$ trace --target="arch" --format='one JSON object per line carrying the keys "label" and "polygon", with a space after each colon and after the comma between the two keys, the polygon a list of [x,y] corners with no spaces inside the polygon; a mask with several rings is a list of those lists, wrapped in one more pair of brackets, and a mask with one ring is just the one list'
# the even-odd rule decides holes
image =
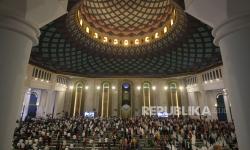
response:
{"label": "arch", "polygon": [[37,110],[37,106],[38,94],[36,92],[32,91],[30,95],[30,98],[28,108],[27,116],[31,118],[35,118],[36,116]]}
{"label": "arch", "polygon": [[227,121],[227,117],[225,105],[224,97],[223,93],[218,93],[216,97],[217,104],[217,108],[216,108],[217,110],[217,114],[219,122],[220,121]]}
{"label": "arch", "polygon": [[101,98],[99,104],[99,115],[102,117],[109,117],[111,115],[112,111],[112,104],[111,91],[110,93],[111,89],[111,85],[110,82],[106,81],[102,82],[101,90],[102,92]]}
{"label": "arch", "polygon": [[78,116],[83,114],[84,112],[85,96],[84,85],[85,87],[85,82],[81,81],[77,81],[74,85],[71,104],[71,110],[70,112],[71,116]]}
{"label": "arch", "polygon": [[169,111],[171,107],[182,107],[181,100],[181,95],[180,91],[181,92],[179,88],[178,87],[179,85],[177,81],[172,81],[168,82],[168,89],[167,93],[168,105]]}
{"label": "arch", "polygon": [[122,80],[119,84],[119,89],[118,94],[119,92],[118,110],[119,116],[121,116],[123,118],[127,118],[133,116],[134,116],[135,107],[134,96],[134,85],[132,81],[128,80]]}
{"label": "arch", "polygon": [[152,98],[151,93],[151,83],[149,81],[145,81],[144,83],[143,81],[142,88],[143,102],[142,106],[145,106],[143,107],[147,106],[148,107],[153,106],[153,104],[151,100],[151,96]]}

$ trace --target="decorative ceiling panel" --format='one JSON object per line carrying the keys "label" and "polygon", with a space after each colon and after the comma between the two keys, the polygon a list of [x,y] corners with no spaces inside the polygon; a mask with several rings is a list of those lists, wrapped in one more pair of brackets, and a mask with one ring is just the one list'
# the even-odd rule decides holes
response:
{"label": "decorative ceiling panel", "polygon": [[[193,73],[221,63],[220,49],[213,45],[213,38],[211,34],[211,28],[185,13],[185,20],[178,20],[183,23],[166,36],[154,42],[147,44],[134,47],[127,47],[108,45],[97,41],[84,34],[80,34],[80,30],[73,29],[68,27],[69,23],[69,13],[41,28],[40,44],[33,48],[31,54],[30,63],[34,64],[47,69],[57,72],[69,74],[74,74],[82,76],[102,77],[107,76],[149,76],[153,77],[164,76],[171,76],[189,73]],[[114,10],[112,1],[105,1],[108,3],[100,3],[98,6],[101,9],[91,9],[91,14],[101,14],[99,19],[106,21],[107,24],[115,23],[115,17],[111,18],[113,13],[115,14]],[[135,20],[129,17],[130,14],[132,15],[136,14],[137,17],[143,18],[143,15],[138,15],[137,13],[145,11],[147,12],[146,6],[137,4],[136,6],[139,12],[133,11],[125,17],[116,19],[116,23],[125,28],[123,21],[136,25]],[[152,4],[148,3],[154,8],[158,8],[150,11],[150,14],[161,14],[163,10],[159,8],[165,0],[151,0]],[[103,0],[96,0],[91,2],[87,0],[85,4],[88,7],[98,7],[93,3],[99,1],[103,2]],[[69,7],[69,11],[73,9],[79,1],[70,0]],[[139,19],[136,19],[139,25],[144,22]],[[125,0],[120,0],[120,3],[127,1]],[[184,5],[182,3],[178,0],[178,4]],[[107,13],[109,15],[102,16]],[[131,3],[131,8],[134,8]]]}

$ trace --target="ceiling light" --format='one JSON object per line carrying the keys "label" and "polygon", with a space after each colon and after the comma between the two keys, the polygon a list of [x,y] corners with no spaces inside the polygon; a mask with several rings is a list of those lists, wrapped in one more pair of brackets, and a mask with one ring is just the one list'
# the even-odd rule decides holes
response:
{"label": "ceiling light", "polygon": [[80,18],[80,24],[82,27],[83,22],[82,18],[81,20]]}
{"label": "ceiling light", "polygon": [[174,20],[172,18],[171,21],[171,27],[174,23]]}
{"label": "ceiling light", "polygon": [[117,45],[118,44],[118,40],[116,39],[114,39],[114,44]]}
{"label": "ceiling light", "polygon": [[89,27],[86,27],[86,32],[89,33]]}
{"label": "ceiling light", "polygon": [[94,33],[94,38],[98,38],[98,33]]}
{"label": "ceiling light", "polygon": [[106,37],[105,36],[103,42],[108,42],[108,38]]}
{"label": "ceiling light", "polygon": [[139,39],[135,39],[135,44],[138,45],[139,43]]}
{"label": "ceiling light", "polygon": [[156,39],[160,37],[159,36],[158,31],[156,34],[155,32],[155,37]]}
{"label": "ceiling light", "polygon": [[124,40],[124,45],[127,46],[128,44],[128,40]]}
{"label": "ceiling light", "polygon": [[167,27],[164,27],[164,33],[168,32],[167,31]]}

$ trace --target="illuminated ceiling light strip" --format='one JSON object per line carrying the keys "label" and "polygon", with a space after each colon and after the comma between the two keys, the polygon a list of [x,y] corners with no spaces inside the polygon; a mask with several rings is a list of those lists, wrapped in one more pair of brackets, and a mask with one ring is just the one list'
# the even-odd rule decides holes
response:
{"label": "illuminated ceiling light strip", "polygon": [[171,21],[171,27],[174,23],[174,20],[172,18]]}

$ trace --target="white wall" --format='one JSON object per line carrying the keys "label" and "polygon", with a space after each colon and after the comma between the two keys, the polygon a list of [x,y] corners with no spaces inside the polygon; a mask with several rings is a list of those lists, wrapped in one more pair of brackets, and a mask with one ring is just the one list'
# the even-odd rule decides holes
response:
{"label": "white wall", "polygon": [[[98,113],[99,103],[102,95],[102,91],[95,88],[98,86],[102,87],[101,83],[104,81],[108,81],[111,85],[110,89],[112,101],[112,115],[117,115],[118,105],[118,99],[119,101],[118,92],[120,87],[118,87],[120,83],[125,80],[129,80],[133,83],[133,87],[132,91],[135,110],[135,114],[137,115],[141,114],[142,92],[142,84],[146,81],[150,82],[152,86],[156,86],[156,90],[151,92],[152,97],[152,101],[161,106],[167,106],[167,92],[164,88],[164,86],[167,86],[169,81],[175,81],[181,86],[185,87],[181,93],[181,98],[182,106],[198,106],[202,107],[207,106],[213,111],[212,115],[209,119],[217,119],[217,115],[215,107],[217,91],[224,89],[224,85],[223,78],[218,79],[211,82],[204,82],[201,77],[203,73],[200,73],[196,75],[191,75],[197,77],[197,83],[190,85],[185,85],[185,78],[190,76],[177,77],[169,78],[93,78],[79,77],[69,76],[68,84],[63,86],[60,84],[56,83],[57,74],[52,73],[52,78],[50,82],[42,82],[39,80],[35,80],[32,76],[32,65],[30,65],[27,73],[25,85],[28,87],[31,87],[41,89],[41,97],[38,108],[37,115],[43,117],[47,114],[51,114],[55,103],[55,107],[54,114],[64,111],[69,113],[71,105],[72,97],[72,90],[68,87],[74,85],[76,81],[84,81],[86,86],[90,87],[86,90],[84,87],[85,97],[85,103],[84,107],[85,111],[93,111],[94,108]],[[116,86],[116,90],[112,90],[112,86]],[[141,86],[140,90],[137,89],[137,86]],[[27,99],[27,96],[24,98]],[[208,70],[204,72],[208,72]]]}
{"label": "white wall", "polygon": [[53,110],[55,105],[56,92],[54,91],[48,91],[48,93],[46,101],[45,111],[45,115],[52,115],[53,114]]}
{"label": "white wall", "polygon": [[54,116],[56,117],[58,116],[62,116],[63,114],[64,109],[65,95],[65,91],[56,91],[58,92],[54,92],[56,93],[55,104]]}
{"label": "white wall", "polygon": [[41,96],[37,111],[37,117],[44,117],[46,116],[45,112],[46,112],[45,108],[46,110],[46,106],[48,94],[47,90],[41,90]]}
{"label": "white wall", "polygon": [[216,103],[217,105],[216,95],[217,97],[218,91],[216,90],[212,90],[214,91],[206,91],[207,103],[208,106],[212,114],[211,117],[208,117],[213,120],[214,119],[218,119],[217,115],[217,111],[215,105]]}
{"label": "white wall", "polygon": [[93,111],[94,105],[94,93],[95,91],[94,80],[90,79],[89,81],[88,79],[85,86],[88,86],[88,89],[85,89],[84,87],[85,92],[84,90],[85,94],[85,98],[84,111],[89,111],[87,112],[92,111]]}

